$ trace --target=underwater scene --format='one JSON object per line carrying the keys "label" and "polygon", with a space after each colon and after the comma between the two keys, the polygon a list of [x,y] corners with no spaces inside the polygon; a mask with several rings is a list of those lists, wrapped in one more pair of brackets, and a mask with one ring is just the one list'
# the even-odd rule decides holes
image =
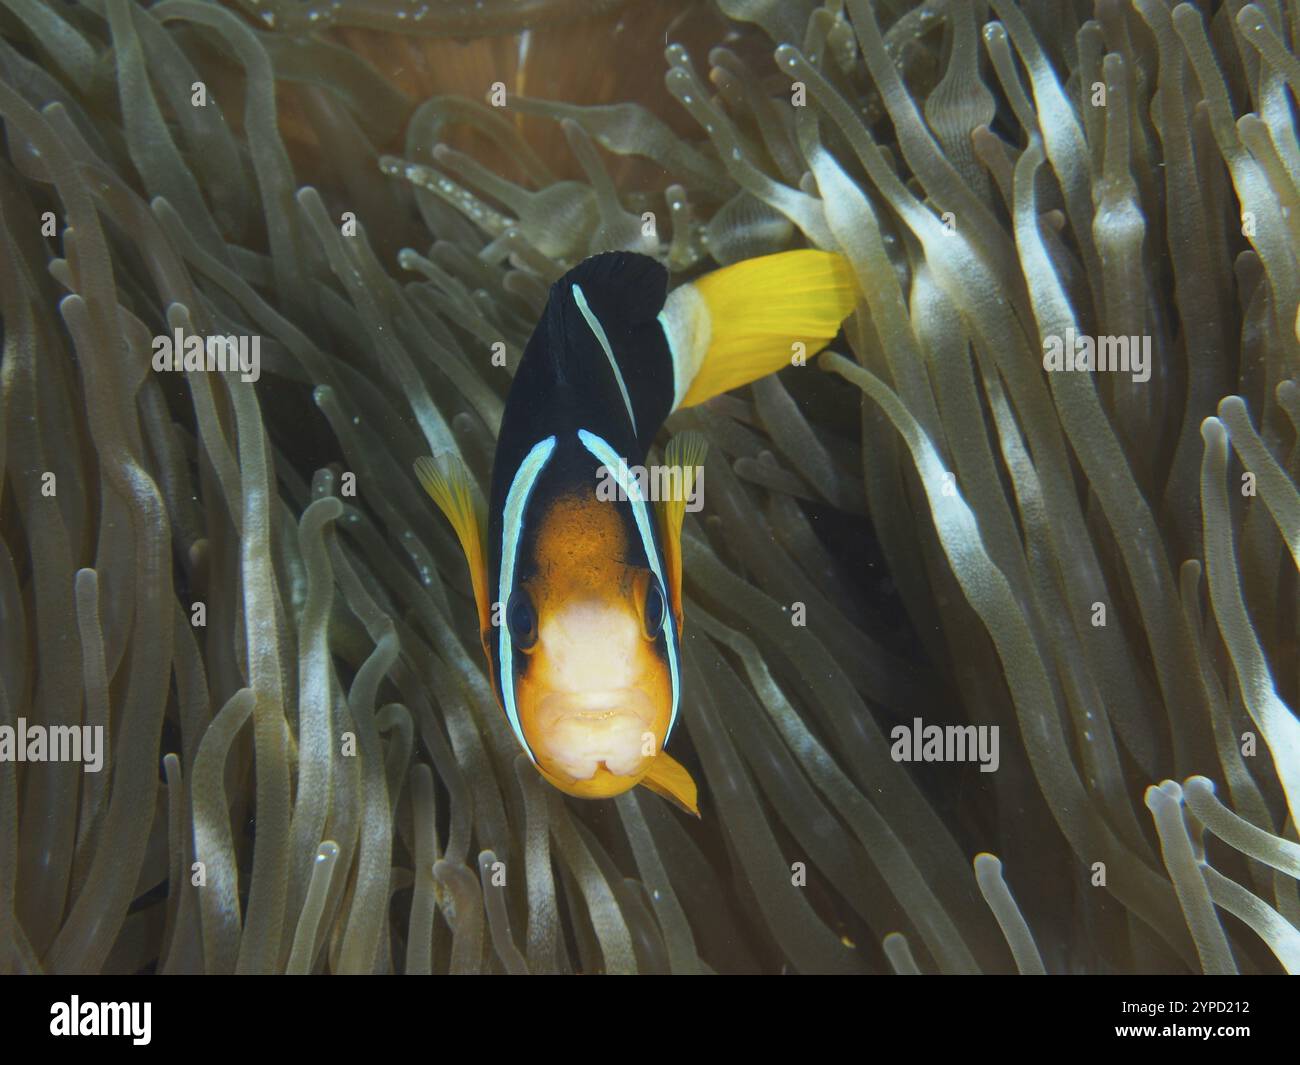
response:
{"label": "underwater scene", "polygon": [[[1300,2],[1271,0],[0,0],[0,974],[1292,974],[1300,972]],[[103,1034],[111,1020],[75,999],[51,1034]]]}

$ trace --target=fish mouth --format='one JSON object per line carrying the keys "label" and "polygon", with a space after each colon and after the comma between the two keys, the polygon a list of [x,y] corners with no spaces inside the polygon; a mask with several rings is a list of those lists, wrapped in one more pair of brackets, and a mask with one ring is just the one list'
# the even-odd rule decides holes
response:
{"label": "fish mouth", "polygon": [[543,710],[550,708],[553,712],[588,717],[603,717],[628,712],[635,713],[640,707],[640,701],[646,697],[638,689],[617,689],[605,691],[563,692],[550,692],[543,700]]}
{"label": "fish mouth", "polygon": [[548,693],[539,701],[537,711],[538,739],[535,745],[536,755],[551,771],[578,780],[590,780],[602,767],[615,776],[638,775],[659,750],[660,740],[655,726],[656,706],[648,694],[637,687],[613,690],[580,692],[554,691]]}

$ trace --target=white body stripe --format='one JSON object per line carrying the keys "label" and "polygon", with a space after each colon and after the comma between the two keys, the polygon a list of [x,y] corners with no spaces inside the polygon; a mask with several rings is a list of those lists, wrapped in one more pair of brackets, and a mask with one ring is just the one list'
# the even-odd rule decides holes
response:
{"label": "white body stripe", "polygon": [[663,309],[657,317],[666,338],[673,364],[674,380],[674,393],[672,410],[677,410],[702,366],[711,338],[711,322],[707,303],[694,285],[688,283],[679,286],[668,295]]}
{"label": "white body stripe", "polygon": [[[631,504],[635,521],[652,571],[659,580],[665,603],[669,602],[669,593],[654,542],[647,503],[641,494],[639,483],[631,474],[625,462],[604,439],[586,430],[579,430],[579,437],[584,446],[614,475]],[[671,611],[665,609],[663,627],[667,643],[672,692],[672,707],[665,742],[672,731],[678,715],[680,684],[676,634]]]}
{"label": "white body stripe", "polygon": [[618,364],[614,356],[606,334],[599,320],[591,310],[579,285],[573,284],[572,291],[575,302],[606,356],[614,375],[619,389],[635,436],[638,431],[630,397]]}
{"label": "white body stripe", "polygon": [[[504,506],[501,564],[498,598],[504,612],[512,589],[525,509],[533,487],[556,445],[556,437],[552,435],[534,445],[522,461],[513,478]],[[499,627],[499,675],[504,706],[510,725],[532,761],[536,764],[536,759],[524,735],[519,718],[513,683],[513,646],[508,624],[503,615]]]}

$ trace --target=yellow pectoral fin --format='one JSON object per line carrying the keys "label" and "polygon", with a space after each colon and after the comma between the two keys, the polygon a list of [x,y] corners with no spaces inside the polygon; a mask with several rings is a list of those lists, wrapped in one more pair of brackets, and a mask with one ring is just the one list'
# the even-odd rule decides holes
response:
{"label": "yellow pectoral fin", "polygon": [[667,799],[686,811],[699,818],[697,787],[687,770],[664,751],[655,758],[649,773],[641,779],[641,784],[657,794]]}
{"label": "yellow pectoral fin", "polygon": [[[676,406],[688,407],[814,356],[834,337],[856,304],[857,290],[849,263],[838,254],[805,248],[751,259],[709,273],[670,295],[666,328],[675,339],[674,358],[690,365],[682,370],[689,384]],[[693,321],[672,322],[673,314]]]}
{"label": "yellow pectoral fin", "polygon": [[422,486],[437,505],[454,529],[466,558],[477,608],[481,635],[489,632],[489,613],[485,507],[477,488],[461,459],[454,454],[446,453],[437,458],[422,457],[415,460],[414,470]]}
{"label": "yellow pectoral fin", "polygon": [[687,505],[698,511],[703,485],[703,464],[708,448],[707,440],[700,434],[688,431],[675,435],[667,446],[665,457],[667,468],[679,471],[672,479],[673,488],[681,491],[669,492],[669,497],[656,503],[665,558],[667,580],[671,604],[679,635],[683,625],[681,532]]}

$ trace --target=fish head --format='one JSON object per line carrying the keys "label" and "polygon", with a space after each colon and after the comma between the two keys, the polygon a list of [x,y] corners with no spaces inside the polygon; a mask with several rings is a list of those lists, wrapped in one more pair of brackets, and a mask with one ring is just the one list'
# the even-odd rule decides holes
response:
{"label": "fish head", "polygon": [[556,501],[547,509],[532,543],[527,575],[516,584],[501,618],[519,655],[513,677],[513,697],[522,737],[541,773],[565,793],[592,798],[616,796],[643,781],[660,756],[673,718],[677,648],[666,629],[672,624],[664,582],[631,537],[619,504],[576,494]]}

